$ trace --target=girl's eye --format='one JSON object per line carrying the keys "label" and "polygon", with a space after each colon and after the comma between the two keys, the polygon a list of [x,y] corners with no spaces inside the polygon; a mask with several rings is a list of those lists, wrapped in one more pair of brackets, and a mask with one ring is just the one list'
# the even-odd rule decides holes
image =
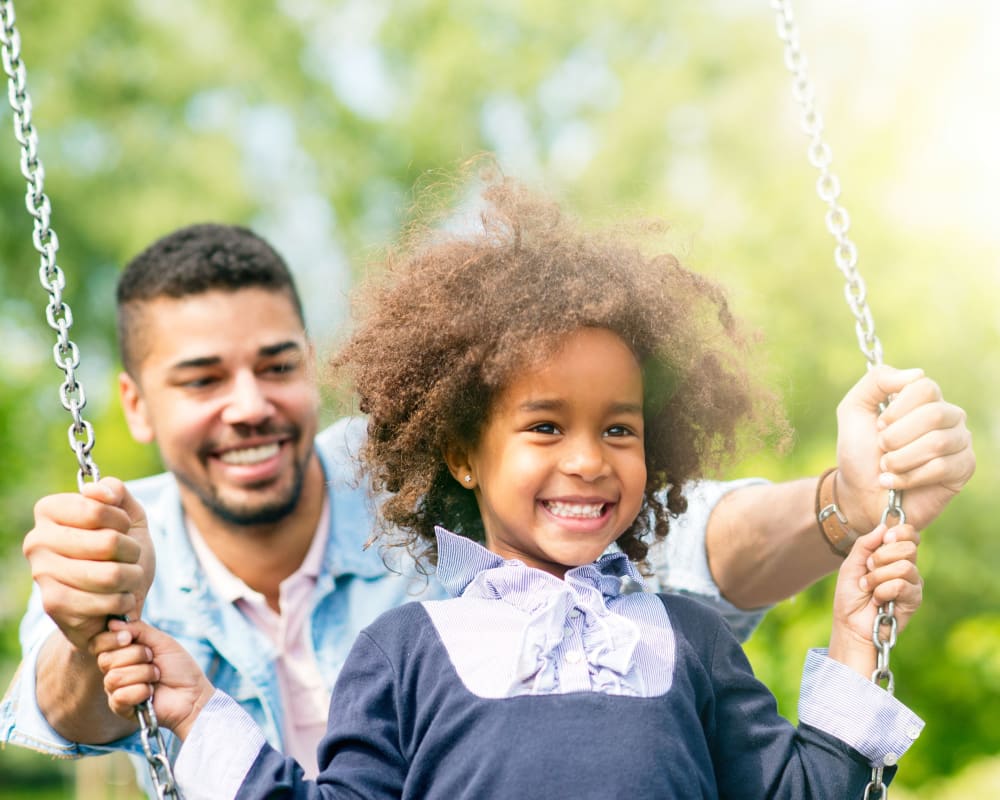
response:
{"label": "girl's eye", "polygon": [[634,432],[629,427],[622,425],[616,425],[607,429],[604,436],[611,437],[625,437],[634,435]]}
{"label": "girl's eye", "polygon": [[530,431],[545,434],[555,435],[559,433],[558,427],[552,423],[539,423],[531,426]]}

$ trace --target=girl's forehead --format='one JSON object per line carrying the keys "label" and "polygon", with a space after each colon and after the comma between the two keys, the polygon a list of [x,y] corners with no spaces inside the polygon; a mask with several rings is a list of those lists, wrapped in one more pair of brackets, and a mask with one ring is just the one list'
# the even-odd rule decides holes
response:
{"label": "girl's forehead", "polygon": [[584,325],[567,330],[560,330],[549,332],[540,332],[524,340],[521,366],[525,369],[544,369],[549,363],[565,357],[567,353],[583,350],[601,350],[614,340],[623,350],[635,355],[634,350],[619,332],[607,327],[599,326]]}
{"label": "girl's forehead", "polygon": [[531,349],[524,362],[513,366],[497,395],[498,400],[508,400],[515,394],[523,398],[528,395],[577,395],[588,396],[636,394],[641,402],[642,388],[642,374],[639,362],[632,350],[619,335],[608,329],[586,327],[574,330],[556,339],[547,341],[544,348]]}

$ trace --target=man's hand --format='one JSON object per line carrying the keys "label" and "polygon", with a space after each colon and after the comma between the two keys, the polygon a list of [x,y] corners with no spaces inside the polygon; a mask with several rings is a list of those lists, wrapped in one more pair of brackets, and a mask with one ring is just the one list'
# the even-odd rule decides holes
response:
{"label": "man's hand", "polygon": [[[834,474],[836,499],[851,528],[864,535],[878,526],[887,503],[887,488],[904,490],[903,505],[907,523],[919,531],[931,523],[975,472],[975,459],[963,409],[943,400],[939,387],[920,370],[898,370],[882,365],[868,372],[847,394],[838,407],[838,471]],[[705,535],[710,569],[724,596],[740,608],[754,608],[786,598],[836,568],[840,563],[818,532],[815,509],[816,479],[812,478],[776,484],[745,486],[726,495],[713,511]],[[881,416],[877,407],[891,395],[895,396]],[[901,521],[891,516],[886,523],[894,526]]]}
{"label": "man's hand", "polygon": [[79,651],[86,652],[91,639],[106,628],[108,616],[139,616],[154,575],[155,558],[144,511],[119,479],[105,478],[98,482],[85,485],[82,494],[55,494],[42,499],[34,506],[35,526],[25,537],[23,551],[31,566],[32,574],[40,589],[43,607],[69,642]]}
{"label": "man's hand", "polygon": [[[839,505],[854,530],[864,534],[876,527],[886,506],[886,489],[905,491],[903,506],[907,522],[919,531],[930,524],[972,476],[976,463],[964,410],[944,400],[937,384],[918,369],[899,370],[884,365],[869,371],[847,394],[837,408],[838,430],[836,492]],[[890,397],[891,401],[880,416],[878,406]]]}

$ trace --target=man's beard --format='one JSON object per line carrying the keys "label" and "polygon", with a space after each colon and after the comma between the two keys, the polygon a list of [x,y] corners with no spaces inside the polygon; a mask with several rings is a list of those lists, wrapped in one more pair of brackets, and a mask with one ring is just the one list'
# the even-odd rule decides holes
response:
{"label": "man's beard", "polygon": [[214,486],[196,483],[175,472],[175,477],[195,493],[205,508],[221,521],[235,527],[250,527],[273,524],[282,521],[294,511],[300,500],[304,483],[305,470],[303,464],[296,460],[293,465],[293,480],[285,496],[263,506],[251,506],[228,503],[216,492]]}

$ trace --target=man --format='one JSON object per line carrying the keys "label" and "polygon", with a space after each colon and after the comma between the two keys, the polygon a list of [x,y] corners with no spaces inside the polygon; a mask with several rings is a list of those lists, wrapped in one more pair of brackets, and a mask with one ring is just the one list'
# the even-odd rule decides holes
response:
{"label": "man", "polygon": [[[299,300],[284,262],[267,244],[246,229],[215,225],[185,228],[158,241],[129,264],[118,287],[118,330],[124,369],[119,386],[127,422],[136,440],[156,443],[169,472],[125,486],[111,478],[86,486],[84,493],[46,496],[35,507],[35,526],[23,543],[36,585],[21,631],[24,661],[0,708],[0,739],[69,757],[120,749],[140,752],[134,724],[111,715],[89,643],[113,614],[141,615],[183,642],[215,684],[240,701],[274,743],[315,773],[315,747],[325,727],[329,691],[356,633],[383,610],[437,588],[401,562],[388,571],[376,547],[363,549],[373,533],[371,500],[353,459],[365,433],[360,419],[342,420],[317,435],[318,393]],[[701,484],[691,490],[689,511],[651,558],[662,586],[699,595],[721,606],[744,638],[760,618],[758,608],[797,591],[841,563],[824,536],[837,543],[877,524],[885,500],[878,481],[906,491],[908,521],[920,529],[932,521],[973,473],[975,462],[963,411],[943,400],[937,386],[919,372],[883,368],[870,372],[848,393],[838,410],[838,472],[775,486],[758,481]],[[817,498],[839,513],[817,525]],[[880,419],[876,404],[890,393],[897,396]]]}

